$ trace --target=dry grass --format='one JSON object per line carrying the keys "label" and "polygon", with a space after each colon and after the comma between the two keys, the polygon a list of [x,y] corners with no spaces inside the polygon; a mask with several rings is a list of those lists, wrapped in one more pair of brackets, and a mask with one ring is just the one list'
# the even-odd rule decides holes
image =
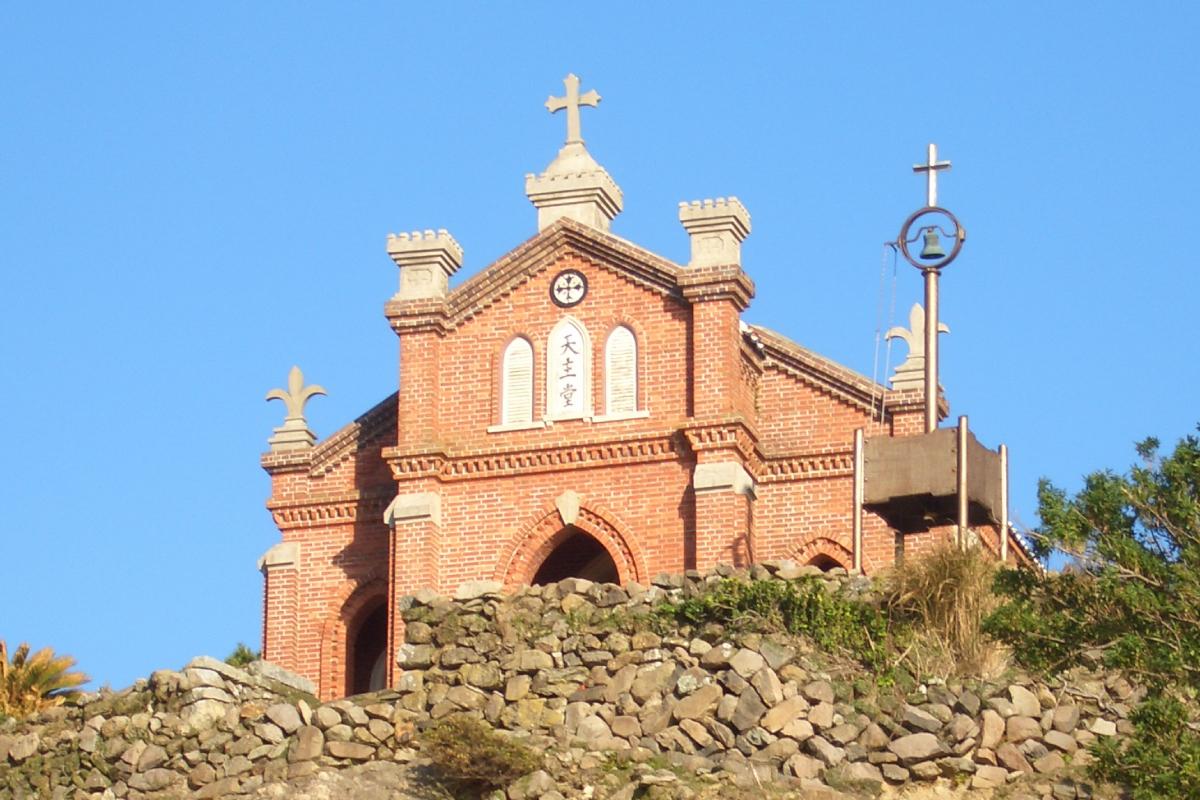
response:
{"label": "dry grass", "polygon": [[905,657],[919,675],[993,677],[1003,671],[1008,662],[1006,649],[981,631],[982,621],[1000,602],[991,589],[998,563],[979,548],[959,549],[951,543],[922,557],[909,559],[892,569],[885,579],[885,603],[892,618],[910,622],[914,631],[914,640]]}

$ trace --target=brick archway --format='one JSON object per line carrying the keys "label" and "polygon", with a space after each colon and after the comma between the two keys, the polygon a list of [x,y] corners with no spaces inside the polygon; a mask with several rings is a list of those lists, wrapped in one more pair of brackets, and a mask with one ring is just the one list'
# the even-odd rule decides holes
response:
{"label": "brick archway", "polygon": [[611,513],[594,507],[580,507],[577,517],[568,525],[564,523],[559,511],[552,504],[540,512],[512,538],[500,556],[494,578],[509,588],[531,582],[538,569],[550,554],[564,541],[578,531],[588,534],[602,546],[616,566],[619,583],[624,584],[634,581],[644,581],[648,574],[643,555],[635,540],[624,533],[627,529],[617,521]]}
{"label": "brick archway", "polygon": [[381,578],[372,578],[364,581],[348,580],[340,584],[331,601],[320,633],[320,677],[318,685],[319,698],[325,701],[345,695],[347,672],[350,660],[347,645],[348,634],[352,625],[358,621],[363,614],[381,601],[387,602],[387,582]]}
{"label": "brick archway", "polygon": [[817,537],[808,540],[793,548],[787,557],[792,560],[802,565],[814,564],[827,565],[832,561],[836,566],[851,570],[854,562],[852,551],[833,539],[826,537]]}

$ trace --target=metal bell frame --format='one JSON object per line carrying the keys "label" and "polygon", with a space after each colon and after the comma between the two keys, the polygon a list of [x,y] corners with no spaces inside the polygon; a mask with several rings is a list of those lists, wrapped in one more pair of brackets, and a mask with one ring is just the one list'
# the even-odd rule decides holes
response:
{"label": "metal bell frame", "polygon": [[[960,252],[966,237],[966,231],[955,216],[945,208],[934,206],[928,206],[920,209],[909,216],[902,226],[896,244],[901,253],[910,264],[923,272],[931,270],[936,271],[946,266],[954,260]],[[909,244],[916,241],[918,237],[909,238],[910,229],[917,220],[927,215],[941,213],[953,223],[954,229],[949,235],[954,241],[953,247],[943,258],[927,263],[920,260],[909,251]],[[926,230],[932,230],[935,225]]]}

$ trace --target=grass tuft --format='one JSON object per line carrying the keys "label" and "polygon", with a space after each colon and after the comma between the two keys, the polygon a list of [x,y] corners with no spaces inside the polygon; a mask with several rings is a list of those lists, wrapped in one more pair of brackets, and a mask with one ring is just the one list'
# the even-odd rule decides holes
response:
{"label": "grass tuft", "polygon": [[909,628],[912,636],[909,658],[922,674],[994,676],[1007,666],[1006,649],[982,631],[982,620],[999,605],[992,587],[998,564],[979,547],[961,550],[950,542],[922,557],[907,559],[892,569],[884,578],[884,604],[890,619]]}

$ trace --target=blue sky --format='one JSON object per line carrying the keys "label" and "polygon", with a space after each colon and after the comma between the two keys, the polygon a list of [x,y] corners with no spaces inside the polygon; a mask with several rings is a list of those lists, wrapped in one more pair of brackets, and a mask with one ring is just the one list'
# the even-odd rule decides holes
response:
{"label": "blue sky", "polygon": [[[397,344],[381,313],[397,279],[383,246],[387,232],[446,226],[466,249],[465,278],[534,233],[536,213],[523,194],[523,175],[545,168],[562,142],[564,123],[541,106],[571,70],[605,99],[582,115],[587,146],[623,188],[626,206],[613,231],[677,261],[688,258],[677,202],[726,194],[741,197],[754,218],[743,259],[759,290],[746,316],[870,376],[879,311],[893,306],[891,270],[881,276],[882,245],[925,197],[912,168],[932,140],[953,163],[940,195],[970,231],[964,252],[943,277],[942,378],[955,414],[967,413],[984,443],[1011,447],[1014,518],[1036,525],[1035,481],[1044,474],[1073,489],[1087,470],[1131,464],[1134,441],[1152,433],[1171,443],[1199,421],[1194,223],[1200,212],[1198,8],[1194,4],[900,3],[310,4],[9,4],[0,15],[0,237],[4,283],[0,298],[0,390],[7,427],[0,479],[6,506],[0,526],[0,637],[72,653],[97,682],[121,686],[150,671],[259,640],[261,581],[253,563],[279,536],[263,506],[269,486],[257,460],[283,407],[262,400],[296,362],[330,394],[309,404],[311,425],[324,437],[395,389]],[[921,293],[918,273],[903,265],[895,276],[895,322]]]}

